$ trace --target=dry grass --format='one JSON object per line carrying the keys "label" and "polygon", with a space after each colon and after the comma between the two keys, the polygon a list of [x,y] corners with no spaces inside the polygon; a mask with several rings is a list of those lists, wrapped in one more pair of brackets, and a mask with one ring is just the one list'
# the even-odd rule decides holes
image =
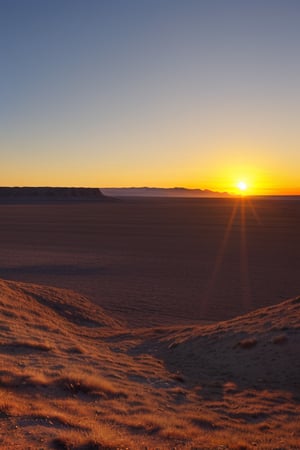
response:
{"label": "dry grass", "polygon": [[[201,327],[179,327],[154,330],[102,329],[74,324],[75,318],[68,324],[65,312],[63,320],[51,315],[51,302],[43,297],[36,300],[30,296],[30,289],[41,297],[48,289],[35,292],[35,287],[27,288],[26,296],[4,284],[10,296],[9,305],[15,308],[16,317],[2,316],[0,310],[2,361],[0,376],[0,416],[4,435],[1,448],[10,449],[16,448],[101,449],[129,448],[133,450],[147,449],[233,449],[237,450],[257,448],[261,450],[288,449],[299,449],[300,433],[299,415],[300,409],[297,383],[299,371],[297,321],[293,322],[293,332],[289,331],[290,323],[299,316],[300,303],[290,303],[216,325]],[[55,309],[61,302],[64,312],[72,308],[72,298],[55,291]],[[282,336],[288,336],[288,346],[274,345],[286,342]],[[86,308],[80,299],[81,314]],[[280,377],[269,383],[274,373]],[[245,354],[240,348],[253,348]],[[170,342],[180,342],[180,345],[170,346]],[[41,327],[36,327],[37,316]],[[35,308],[38,315],[30,314]],[[264,363],[268,357],[272,364]]]}
{"label": "dry grass", "polygon": [[237,343],[237,347],[243,348],[244,349],[248,349],[253,347],[257,345],[257,339],[255,338],[245,338]]}
{"label": "dry grass", "polygon": [[32,387],[44,386],[48,384],[49,382],[48,378],[42,373],[37,371],[30,370],[25,373],[14,371],[4,370],[0,372],[0,382],[3,387],[11,388],[16,389],[23,389],[27,387]]}
{"label": "dry grass", "polygon": [[71,374],[63,373],[53,381],[57,386],[62,387],[73,394],[81,393],[88,394],[97,394],[102,396],[115,397],[127,397],[125,390],[119,388],[113,383],[107,379],[99,375],[92,375],[82,372],[78,371]]}
{"label": "dry grass", "polygon": [[6,418],[13,414],[13,408],[12,404],[7,401],[1,399],[0,402],[0,418]]}
{"label": "dry grass", "polygon": [[288,340],[288,338],[286,334],[282,334],[278,335],[274,337],[273,336],[272,343],[275,344],[285,344]]}
{"label": "dry grass", "polygon": [[46,341],[42,342],[30,341],[26,340],[28,341],[23,340],[25,341],[15,341],[11,343],[11,347],[18,350],[39,351],[45,352],[49,352],[54,350],[54,345],[49,342]]}
{"label": "dry grass", "polygon": [[[106,425],[102,425],[97,427],[96,427],[89,433],[84,431],[74,430],[62,431],[58,433],[58,436],[53,439],[51,443],[51,447],[58,450],[124,450],[128,448],[124,441],[124,440],[116,430],[112,429]],[[129,443],[134,443],[130,438]]]}

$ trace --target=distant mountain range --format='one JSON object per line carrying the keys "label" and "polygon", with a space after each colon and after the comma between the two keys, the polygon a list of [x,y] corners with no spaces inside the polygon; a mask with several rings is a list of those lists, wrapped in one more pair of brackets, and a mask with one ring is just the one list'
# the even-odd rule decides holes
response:
{"label": "distant mountain range", "polygon": [[226,192],[217,192],[205,189],[190,189],[182,187],[167,188],[149,187],[130,187],[128,188],[100,188],[104,195],[114,196],[119,197],[131,196],[142,197],[203,197],[229,197],[229,194]]}
{"label": "distant mountain range", "polygon": [[146,187],[114,188],[91,188],[69,187],[0,187],[0,203],[54,203],[61,202],[66,203],[83,202],[114,201],[113,197],[158,197],[189,198],[206,197],[210,198],[215,197],[227,197],[230,195],[225,192],[216,192],[208,190],[194,189],[189,189],[181,187],[168,188]]}

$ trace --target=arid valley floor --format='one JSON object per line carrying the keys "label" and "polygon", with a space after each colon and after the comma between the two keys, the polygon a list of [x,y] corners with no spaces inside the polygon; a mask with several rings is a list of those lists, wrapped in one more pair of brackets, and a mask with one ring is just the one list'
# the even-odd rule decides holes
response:
{"label": "arid valley floor", "polygon": [[99,203],[0,204],[0,237],[0,343],[2,363],[0,373],[0,449],[99,449],[104,448],[161,449],[300,449],[300,275],[300,201],[296,199],[239,199],[131,199]]}

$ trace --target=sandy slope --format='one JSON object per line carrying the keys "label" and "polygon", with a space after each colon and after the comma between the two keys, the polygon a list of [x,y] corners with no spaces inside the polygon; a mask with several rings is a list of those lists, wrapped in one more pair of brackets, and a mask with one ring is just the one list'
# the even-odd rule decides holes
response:
{"label": "sandy slope", "polygon": [[0,374],[0,436],[1,448],[10,449],[74,448],[79,449],[120,448],[186,448],[245,449],[249,448],[284,449],[300,448],[299,400],[300,344],[300,299],[295,299],[211,326],[188,326],[131,330],[104,314],[100,308],[85,298],[71,291],[13,282],[0,281],[0,344],[2,364]]}

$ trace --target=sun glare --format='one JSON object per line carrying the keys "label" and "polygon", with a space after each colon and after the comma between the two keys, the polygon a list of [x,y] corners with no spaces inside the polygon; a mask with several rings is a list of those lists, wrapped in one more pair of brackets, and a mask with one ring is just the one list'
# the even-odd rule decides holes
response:
{"label": "sun glare", "polygon": [[244,181],[239,181],[237,184],[237,186],[240,192],[242,193],[242,192],[244,193],[247,189],[248,186],[247,185]]}

